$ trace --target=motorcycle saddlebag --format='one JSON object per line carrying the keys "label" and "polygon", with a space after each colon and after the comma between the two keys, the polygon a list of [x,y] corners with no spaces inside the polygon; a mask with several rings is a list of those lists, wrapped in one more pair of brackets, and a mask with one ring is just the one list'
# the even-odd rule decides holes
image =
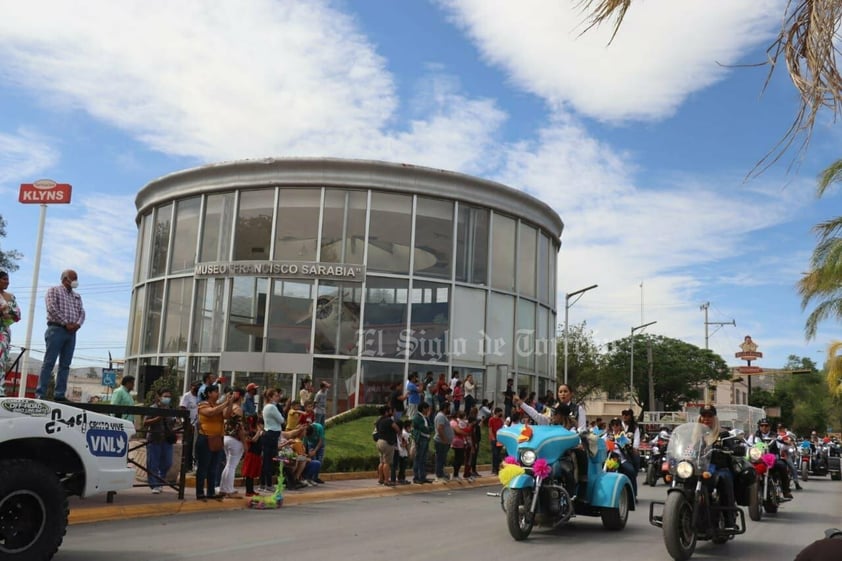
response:
{"label": "motorcycle saddlebag", "polygon": [[735,496],[735,502],[741,506],[748,506],[750,497],[749,492],[750,486],[757,480],[755,471],[753,468],[743,470],[735,474],[734,488]]}

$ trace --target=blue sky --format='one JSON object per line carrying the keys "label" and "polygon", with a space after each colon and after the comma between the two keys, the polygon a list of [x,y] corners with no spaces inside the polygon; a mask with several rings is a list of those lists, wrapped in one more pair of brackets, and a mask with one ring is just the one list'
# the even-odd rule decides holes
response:
{"label": "blue sky", "polygon": [[737,66],[764,61],[781,19],[784,1],[656,0],[635,3],[614,43],[607,27],[581,36],[583,16],[574,2],[482,0],[252,2],[4,2],[0,36],[0,192],[10,204],[0,211],[9,226],[0,247],[26,254],[10,285],[24,308],[24,320],[14,327],[13,343],[25,341],[39,206],[17,204],[18,185],[45,177],[74,184],[72,205],[49,207],[32,334],[33,357],[43,351],[43,293],[67,266],[77,269],[89,317],[78,339],[75,365],[103,366],[109,349],[116,358],[124,354],[136,236],[134,196],[143,185],[166,173],[217,161],[284,156],[333,156],[405,162],[474,174],[522,189],[549,203],[566,222],[559,262],[560,323],[563,319],[564,293],[597,283],[570,311],[571,323],[587,321],[599,344],[627,335],[631,326],[657,321],[648,331],[704,346],[703,302],[710,302],[709,322],[736,321],[736,327],[710,327],[710,346],[732,364],[744,335],[751,335],[765,356],[757,365],[779,368],[792,353],[823,362],[823,350],[836,332],[834,322],[823,325],[814,341],[803,340],[804,313],[793,285],[807,268],[815,240],[810,227],[839,213],[838,189],[816,200],[815,176],[839,156],[840,133],[822,114],[808,152],[792,170],[793,152],[759,176],[745,177],[786,131],[797,108],[797,97],[785,74],[777,72],[763,93],[767,69]]}

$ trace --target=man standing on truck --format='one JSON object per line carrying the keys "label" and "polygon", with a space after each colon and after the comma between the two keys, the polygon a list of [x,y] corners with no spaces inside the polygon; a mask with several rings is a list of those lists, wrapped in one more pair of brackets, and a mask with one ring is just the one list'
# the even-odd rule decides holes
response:
{"label": "man standing on truck", "polygon": [[55,401],[66,402],[66,393],[67,381],[76,343],[76,333],[85,321],[85,314],[81,297],[75,290],[78,286],[78,277],[76,271],[68,269],[62,272],[60,285],[52,287],[46,292],[47,328],[45,335],[46,350],[35,397],[42,400],[46,395],[48,386],[57,358],[59,363],[54,394]]}

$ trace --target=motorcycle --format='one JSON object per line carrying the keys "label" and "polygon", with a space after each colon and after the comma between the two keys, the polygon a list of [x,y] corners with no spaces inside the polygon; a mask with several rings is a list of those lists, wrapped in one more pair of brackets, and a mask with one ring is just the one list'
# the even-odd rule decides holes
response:
{"label": "motorcycle", "polygon": [[827,443],[828,451],[827,457],[828,465],[828,469],[832,480],[837,481],[842,479],[842,446],[837,442],[831,441]]}
{"label": "motorcycle", "polygon": [[[792,500],[783,496],[782,484],[778,472],[775,468],[779,458],[774,440],[768,443],[759,439],[747,452],[747,459],[753,466],[758,478],[758,483],[756,491],[758,508],[754,511],[750,510],[750,518],[755,521],[761,520],[763,511],[772,514],[776,513],[780,505],[784,502]],[[781,469],[786,469],[785,467],[777,466]]]}
{"label": "motorcycle", "polygon": [[810,472],[812,471],[813,449],[810,442],[804,439],[799,445],[798,450],[800,455],[799,466],[799,471],[802,481],[808,481]]}
{"label": "motorcycle", "polygon": [[666,459],[666,450],[671,436],[663,430],[652,443],[650,455],[647,462],[646,475],[645,481],[648,486],[656,486],[658,479],[664,478],[665,479],[669,472],[669,465]]}
{"label": "motorcycle", "polygon": [[[699,540],[709,540],[716,544],[723,544],[735,536],[745,532],[745,517],[741,508],[720,503],[721,494],[718,483],[721,476],[710,462],[714,448],[705,443],[711,429],[699,423],[687,423],[677,427],[673,432],[667,450],[670,472],[671,486],[668,490],[666,501],[653,501],[650,505],[649,520],[652,525],[662,528],[667,551],[675,561],[685,561],[691,557]],[[740,462],[733,462],[735,499],[738,504],[744,504],[757,492],[752,488],[756,486],[753,470],[745,469]],[[659,505],[662,509],[660,515],[656,515],[655,510]],[[727,438],[738,438],[737,434]]]}
{"label": "motorcycle", "polygon": [[[607,456],[606,443],[596,435],[589,432],[582,436],[561,426],[553,425],[513,425],[499,430],[496,438],[505,448],[508,455],[499,472],[500,481],[504,486],[501,492],[501,506],[505,513],[509,532],[514,539],[519,541],[527,538],[535,525],[554,527],[563,526],[573,515],[600,516],[605,529],[622,530],[626,525],[629,510],[635,510],[635,500],[631,483],[622,473],[605,473],[602,468]],[[578,463],[574,450],[581,444],[586,445],[583,452],[587,457],[587,482],[577,478]]]}

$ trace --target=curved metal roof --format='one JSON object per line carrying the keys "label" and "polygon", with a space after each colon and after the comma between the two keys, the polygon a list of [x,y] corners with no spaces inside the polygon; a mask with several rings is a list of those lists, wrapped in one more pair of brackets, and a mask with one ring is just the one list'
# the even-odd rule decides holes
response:
{"label": "curved metal roof", "polygon": [[526,193],[499,183],[455,172],[412,165],[369,160],[329,158],[269,158],[257,160],[245,160],[212,164],[172,173],[151,181],[138,192],[135,202],[138,211],[137,220],[152,208],[170,201],[211,192],[277,186],[367,188],[457,200],[486,207],[522,218],[542,228],[559,242],[563,227],[561,217],[544,202]]}

